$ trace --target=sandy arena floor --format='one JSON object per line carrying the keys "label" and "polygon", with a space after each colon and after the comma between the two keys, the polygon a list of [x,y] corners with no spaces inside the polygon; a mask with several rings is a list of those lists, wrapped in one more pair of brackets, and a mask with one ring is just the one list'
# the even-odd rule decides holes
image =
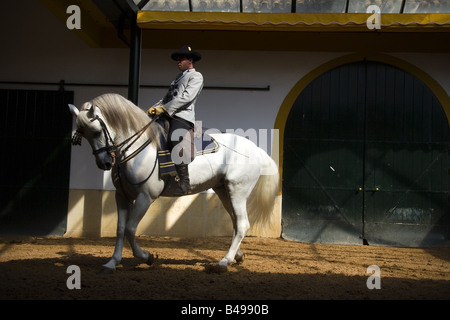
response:
{"label": "sandy arena floor", "polygon": [[[385,247],[307,244],[277,239],[246,237],[241,247],[246,256],[243,264],[229,266],[227,273],[207,273],[205,266],[220,260],[228,249],[231,239],[227,237],[197,238],[191,239],[138,237],[138,244],[159,257],[153,265],[149,266],[132,257],[129,246],[125,246],[123,262],[114,273],[109,275],[99,274],[102,264],[106,263],[113,252],[115,238],[83,239],[51,237],[47,238],[0,238],[0,299],[218,299],[366,299],[450,299],[450,248],[399,248]],[[66,268],[71,265],[79,265],[81,273],[81,290],[68,290],[66,283],[69,275]],[[365,274],[369,265],[377,265],[380,269],[380,289],[369,290],[366,284],[370,274]]]}

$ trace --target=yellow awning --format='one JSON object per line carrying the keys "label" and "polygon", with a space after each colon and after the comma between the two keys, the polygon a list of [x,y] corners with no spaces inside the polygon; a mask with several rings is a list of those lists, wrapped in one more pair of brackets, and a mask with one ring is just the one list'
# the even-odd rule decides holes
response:
{"label": "yellow awning", "polygon": [[[367,20],[372,14],[360,13],[246,13],[224,12],[192,12],[160,11],[138,11],[137,22],[140,28],[149,29],[206,30],[230,30],[253,31],[368,31]],[[441,31],[450,32],[450,13],[440,13],[438,14],[381,14],[380,24],[381,28],[376,30],[381,32],[386,31],[404,32],[413,31],[428,31],[437,32]]]}

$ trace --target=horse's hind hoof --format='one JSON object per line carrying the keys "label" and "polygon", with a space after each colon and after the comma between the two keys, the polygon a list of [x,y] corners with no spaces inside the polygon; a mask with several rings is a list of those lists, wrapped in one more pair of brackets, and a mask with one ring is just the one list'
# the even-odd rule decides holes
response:
{"label": "horse's hind hoof", "polygon": [[158,259],[158,255],[154,256],[153,254],[149,254],[149,256],[146,262],[147,265],[151,265],[156,261],[154,260]]}
{"label": "horse's hind hoof", "polygon": [[240,255],[236,255],[235,259],[237,264],[241,264],[243,263],[245,259],[245,256],[242,252]]}
{"label": "horse's hind hoof", "polygon": [[103,268],[97,273],[102,274],[110,274],[114,273],[115,269],[109,268],[103,267],[105,268]]}

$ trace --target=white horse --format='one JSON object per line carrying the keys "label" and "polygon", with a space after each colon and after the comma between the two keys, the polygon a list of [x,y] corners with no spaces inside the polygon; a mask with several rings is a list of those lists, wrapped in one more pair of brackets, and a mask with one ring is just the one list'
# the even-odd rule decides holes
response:
{"label": "white horse", "polygon": [[[134,236],[138,225],[152,203],[160,196],[174,196],[165,190],[165,182],[160,179],[157,152],[161,134],[167,133],[162,127],[147,116],[146,112],[118,94],[105,94],[83,104],[80,110],[69,104],[71,111],[76,117],[77,132],[74,136],[73,144],[80,143],[83,136],[91,145],[97,166],[103,170],[112,170],[112,178],[116,191],[115,195],[118,212],[117,235],[115,248],[112,258],[103,266],[105,271],[113,271],[121,261],[125,235],[131,246],[133,255],[151,264],[153,260],[153,255],[139,247]],[[275,197],[278,191],[279,177],[277,166],[266,152],[244,137],[232,134],[211,134],[220,146],[216,152],[197,156],[188,166],[192,193],[196,193],[212,188],[218,196],[231,217],[234,229],[234,233],[229,251],[217,265],[225,267],[233,263],[235,258],[238,263],[244,258],[239,246],[250,226],[247,211],[247,205],[256,223],[261,224],[270,220]]]}

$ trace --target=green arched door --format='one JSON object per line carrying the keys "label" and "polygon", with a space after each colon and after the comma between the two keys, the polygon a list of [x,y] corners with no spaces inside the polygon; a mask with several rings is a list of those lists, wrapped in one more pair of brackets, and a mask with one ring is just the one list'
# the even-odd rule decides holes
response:
{"label": "green arched door", "polygon": [[308,242],[359,244],[363,243],[402,246],[426,246],[450,244],[449,163],[449,147],[450,135],[448,121],[440,103],[426,85],[408,72],[386,64],[365,61],[340,66],[319,76],[306,87],[295,101],[287,120],[284,136],[283,155],[283,200],[282,213],[284,238]]}

